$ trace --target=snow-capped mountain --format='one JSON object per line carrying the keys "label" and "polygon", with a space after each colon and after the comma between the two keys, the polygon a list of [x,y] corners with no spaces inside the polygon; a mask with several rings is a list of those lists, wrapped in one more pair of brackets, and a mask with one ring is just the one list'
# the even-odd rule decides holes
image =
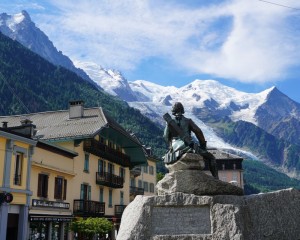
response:
{"label": "snow-capped mountain", "polygon": [[162,125],[164,124],[162,117],[163,113],[170,111],[171,106],[174,102],[179,101],[185,103],[186,113],[192,117],[204,120],[206,114],[213,114],[215,118],[228,117],[234,122],[242,120],[253,124],[263,129],[267,132],[275,136],[300,145],[300,141],[299,137],[300,131],[300,104],[292,100],[281,92],[275,86],[258,93],[246,93],[224,85],[214,80],[196,80],[184,86],[179,88],[172,86],[163,86],[143,80],[137,80],[129,83],[119,72],[110,70],[105,70],[95,64],[87,63],[79,65],[84,71],[106,91],[128,102],[129,105],[140,110],[145,115]]}
{"label": "snow-capped mountain", "polygon": [[[171,111],[171,107],[173,103],[179,101],[183,103],[185,108],[185,115],[191,118],[201,127],[208,142],[208,146],[229,149],[255,159],[261,159],[294,177],[300,178],[300,167],[295,166],[295,158],[298,159],[300,154],[295,153],[295,149],[300,149],[300,104],[292,100],[282,93],[275,86],[258,93],[246,93],[224,85],[214,80],[196,80],[182,87],[167,86],[163,86],[143,80],[137,80],[129,83],[119,72],[101,69],[98,73],[95,65],[88,64],[79,66],[83,69],[106,91],[128,102],[130,106],[140,110],[146,116],[152,120],[164,126],[165,122],[162,118],[163,114]],[[223,133],[233,131],[233,135]],[[122,95],[117,93],[122,91]]]}
{"label": "snow-capped mountain", "polygon": [[128,83],[128,82],[122,75],[119,71],[110,69],[105,69],[98,65],[94,63],[90,62],[85,62],[77,61],[73,63],[78,67],[85,70],[85,71],[90,77],[94,81],[100,86],[105,86],[105,91],[110,94],[115,96],[119,96],[122,99],[126,101],[133,101],[137,100]]}
{"label": "snow-capped mountain", "polygon": [[57,50],[53,44],[45,34],[45,33],[40,30],[31,19],[29,15],[26,11],[22,11],[21,13],[10,15],[6,13],[0,13],[0,31],[5,35],[19,42],[23,45],[44,58],[55,65],[59,65],[64,67],[74,72],[81,77],[89,82],[94,83],[82,69],[76,68],[70,58],[66,56],[60,51]]}

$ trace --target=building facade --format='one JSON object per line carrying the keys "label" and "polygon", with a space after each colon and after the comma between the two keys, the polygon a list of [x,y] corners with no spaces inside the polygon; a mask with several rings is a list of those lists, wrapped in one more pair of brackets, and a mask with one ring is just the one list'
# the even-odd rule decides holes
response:
{"label": "building facade", "polygon": [[156,182],[157,184],[156,175],[156,167],[157,159],[156,159],[152,157],[147,157],[147,165],[143,166],[140,166],[136,168],[131,171],[130,184],[130,201],[133,201],[136,196],[139,195],[144,195],[148,196],[155,195],[156,193],[155,188]]}
{"label": "building facade", "polygon": [[[208,151],[213,154],[216,159],[218,170],[219,179],[222,181],[226,182],[231,183],[241,188],[244,188],[243,174],[243,170],[242,165],[243,158],[240,157],[230,153],[228,153],[218,149],[209,149]],[[208,168],[208,164],[206,162],[205,165],[205,169],[204,169],[207,174],[211,175],[211,174]]]}
{"label": "building facade", "polygon": [[111,238],[118,229],[123,211],[130,201],[130,170],[139,165],[146,165],[147,162],[143,148],[139,141],[125,130],[105,113],[101,108],[84,108],[82,101],[71,101],[68,110],[27,114],[27,115],[1,117],[1,121],[7,121],[10,127],[18,126],[20,119],[29,119],[36,127],[36,137],[39,141],[33,158],[31,171],[33,180],[31,186],[33,193],[29,212],[30,230],[28,236],[32,239],[68,239],[65,229],[71,217],[105,217],[113,223],[115,228],[111,234]]}
{"label": "building facade", "polygon": [[74,178],[76,175],[74,167],[75,158],[78,154],[77,153],[47,142],[42,140],[38,141],[32,158],[31,169],[31,186],[32,194],[29,211],[29,228],[28,239],[49,239],[53,240],[68,239],[68,224],[73,218],[73,213],[72,209],[73,205],[73,190]]}
{"label": "building facade", "polygon": [[13,201],[9,203],[3,202],[0,206],[0,239],[8,239],[13,240],[17,239],[21,240],[26,239],[28,226],[28,213],[32,192],[30,188],[30,167],[33,153],[36,141],[32,140],[30,135],[17,134],[7,129],[5,122],[3,128],[0,128],[0,193],[11,193],[13,197]]}

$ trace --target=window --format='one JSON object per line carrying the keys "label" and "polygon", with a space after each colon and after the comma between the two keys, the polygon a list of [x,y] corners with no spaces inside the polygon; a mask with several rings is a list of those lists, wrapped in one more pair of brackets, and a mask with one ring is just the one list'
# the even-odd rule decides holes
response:
{"label": "window", "polygon": [[154,184],[152,183],[150,183],[150,192],[153,193],[154,193]]}
{"label": "window", "polygon": [[148,166],[144,166],[143,169],[144,169],[144,173],[148,173]]}
{"label": "window", "polygon": [[105,172],[104,169],[105,162],[103,160],[99,159],[98,162],[98,172],[101,173]]}
{"label": "window", "polygon": [[113,174],[114,174],[114,165],[110,163],[108,163],[108,173]]}
{"label": "window", "polygon": [[47,198],[48,196],[48,180],[49,176],[45,174],[39,174],[38,177],[38,187],[37,196],[40,197]]}
{"label": "window", "polygon": [[89,154],[87,153],[85,153],[84,167],[84,171],[87,172],[89,172]]}
{"label": "window", "polygon": [[130,178],[130,185],[131,187],[135,187],[136,185],[135,179],[134,178]]}
{"label": "window", "polygon": [[149,174],[154,175],[154,167],[153,166],[149,166]]}
{"label": "window", "polygon": [[14,185],[21,185],[22,170],[23,154],[24,153],[21,153],[17,152],[16,154],[15,163],[14,180]]}
{"label": "window", "polygon": [[235,170],[235,172],[232,172],[232,181],[237,181],[238,179],[238,174]]}
{"label": "window", "polygon": [[104,189],[102,188],[100,188],[100,193],[99,200],[100,202],[104,202]]}
{"label": "window", "polygon": [[112,208],[112,191],[110,188],[109,193],[109,203],[108,207]]}
{"label": "window", "polygon": [[124,192],[122,191],[120,191],[120,205],[124,205]]}
{"label": "window", "polygon": [[142,180],[138,180],[138,186],[139,188],[143,188],[142,184]]}
{"label": "window", "polygon": [[81,184],[80,199],[85,200],[91,200],[91,186],[90,186],[86,184]]}
{"label": "window", "polygon": [[56,177],[55,180],[54,197],[55,199],[62,200],[66,200],[67,186],[67,180],[61,177]]}
{"label": "window", "polygon": [[125,182],[125,169],[121,167],[119,169],[119,176],[123,178]]}
{"label": "window", "polygon": [[146,192],[150,191],[148,189],[148,182],[144,182],[144,191]]}

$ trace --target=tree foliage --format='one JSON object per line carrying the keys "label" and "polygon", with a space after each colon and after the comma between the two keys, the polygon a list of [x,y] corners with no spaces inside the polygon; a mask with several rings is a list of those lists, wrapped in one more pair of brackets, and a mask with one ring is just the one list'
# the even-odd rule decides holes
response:
{"label": "tree foliage", "polygon": [[69,229],[75,233],[78,233],[80,239],[84,239],[88,240],[93,238],[97,233],[101,236],[102,236],[106,234],[113,229],[113,225],[110,221],[105,218],[89,218],[85,219],[81,218],[77,218],[72,222]]}

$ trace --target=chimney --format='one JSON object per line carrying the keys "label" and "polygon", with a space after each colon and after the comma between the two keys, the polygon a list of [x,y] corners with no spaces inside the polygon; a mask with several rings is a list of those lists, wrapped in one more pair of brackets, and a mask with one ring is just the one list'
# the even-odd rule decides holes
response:
{"label": "chimney", "polygon": [[35,136],[36,132],[37,132],[36,127],[33,123],[29,118],[21,118],[21,125],[19,126],[9,127],[8,129],[13,132],[21,134],[26,136],[32,138]]}
{"label": "chimney", "polygon": [[8,122],[7,121],[3,121],[2,123],[2,127],[5,128],[9,127],[8,126]]}
{"label": "chimney", "polygon": [[78,118],[82,118],[84,114],[84,101],[80,100],[76,100],[78,101],[69,101],[69,119]]}
{"label": "chimney", "polygon": [[21,119],[21,121],[20,121],[22,126],[26,126],[32,124],[32,121],[28,118],[23,118],[25,119]]}

